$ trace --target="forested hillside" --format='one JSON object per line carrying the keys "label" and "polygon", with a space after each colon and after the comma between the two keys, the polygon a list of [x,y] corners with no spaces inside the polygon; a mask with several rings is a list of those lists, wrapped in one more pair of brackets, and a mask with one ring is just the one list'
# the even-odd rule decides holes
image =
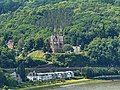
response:
{"label": "forested hillside", "polygon": [[[11,64],[15,63],[16,61],[15,57],[19,55],[23,50],[24,47],[23,57],[27,55],[25,54],[33,50],[37,50],[50,51],[49,48],[49,37],[52,33],[54,25],[55,26],[56,26],[58,31],[61,25],[63,29],[64,39],[64,43],[66,44],[77,45],[81,45],[81,48],[83,55],[91,60],[89,63],[92,63],[89,65],[108,66],[114,66],[119,65],[120,61],[120,42],[120,34],[119,36],[120,30],[120,0],[0,0],[0,54],[0,66],[2,66],[2,64],[6,60],[10,61]],[[6,44],[11,38],[14,42],[15,46],[14,47],[15,50],[11,50],[11,51],[7,48]],[[12,58],[10,57],[13,56]]]}

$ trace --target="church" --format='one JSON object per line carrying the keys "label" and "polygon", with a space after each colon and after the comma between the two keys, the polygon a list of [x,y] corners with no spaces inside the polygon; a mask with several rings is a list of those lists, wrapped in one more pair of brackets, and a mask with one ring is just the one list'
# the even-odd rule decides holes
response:
{"label": "church", "polygon": [[53,53],[58,53],[63,52],[63,48],[64,40],[62,29],[62,27],[60,27],[60,29],[59,34],[57,34],[55,26],[54,29],[53,33],[50,38],[50,48],[51,48]]}

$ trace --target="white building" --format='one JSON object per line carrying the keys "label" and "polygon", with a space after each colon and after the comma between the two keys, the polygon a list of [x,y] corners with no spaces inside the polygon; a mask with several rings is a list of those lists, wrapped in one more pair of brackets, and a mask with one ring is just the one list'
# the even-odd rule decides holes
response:
{"label": "white building", "polygon": [[13,77],[16,81],[17,79],[18,83],[21,83],[22,81],[21,77],[20,76],[20,75],[15,72],[14,72],[10,74],[12,78]]}
{"label": "white building", "polygon": [[14,45],[14,44],[13,40],[9,40],[6,45],[9,47],[7,48],[13,49]]}
{"label": "white building", "polygon": [[75,53],[79,53],[80,51],[80,46],[73,46],[74,52]]}
{"label": "white building", "polygon": [[69,79],[74,77],[74,75],[73,71],[57,72],[43,73],[37,73],[34,71],[32,72],[31,72],[27,75],[27,79],[31,80],[32,81],[46,81],[58,79]]}

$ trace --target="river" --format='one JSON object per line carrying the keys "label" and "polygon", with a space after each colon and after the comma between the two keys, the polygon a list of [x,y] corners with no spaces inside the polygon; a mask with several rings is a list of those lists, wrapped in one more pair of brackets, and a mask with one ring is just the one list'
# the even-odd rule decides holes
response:
{"label": "river", "polygon": [[120,81],[109,81],[111,82],[97,83],[84,83],[78,84],[74,84],[63,86],[59,87],[61,88],[53,89],[49,89],[52,90],[120,90]]}

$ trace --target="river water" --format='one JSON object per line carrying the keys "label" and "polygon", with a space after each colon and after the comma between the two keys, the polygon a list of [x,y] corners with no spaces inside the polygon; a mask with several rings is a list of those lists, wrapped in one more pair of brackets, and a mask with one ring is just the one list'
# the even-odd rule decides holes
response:
{"label": "river water", "polygon": [[97,83],[90,83],[92,84],[88,83],[75,84],[63,86],[59,88],[55,89],[50,89],[53,90],[120,90],[120,81],[109,81],[111,82]]}

